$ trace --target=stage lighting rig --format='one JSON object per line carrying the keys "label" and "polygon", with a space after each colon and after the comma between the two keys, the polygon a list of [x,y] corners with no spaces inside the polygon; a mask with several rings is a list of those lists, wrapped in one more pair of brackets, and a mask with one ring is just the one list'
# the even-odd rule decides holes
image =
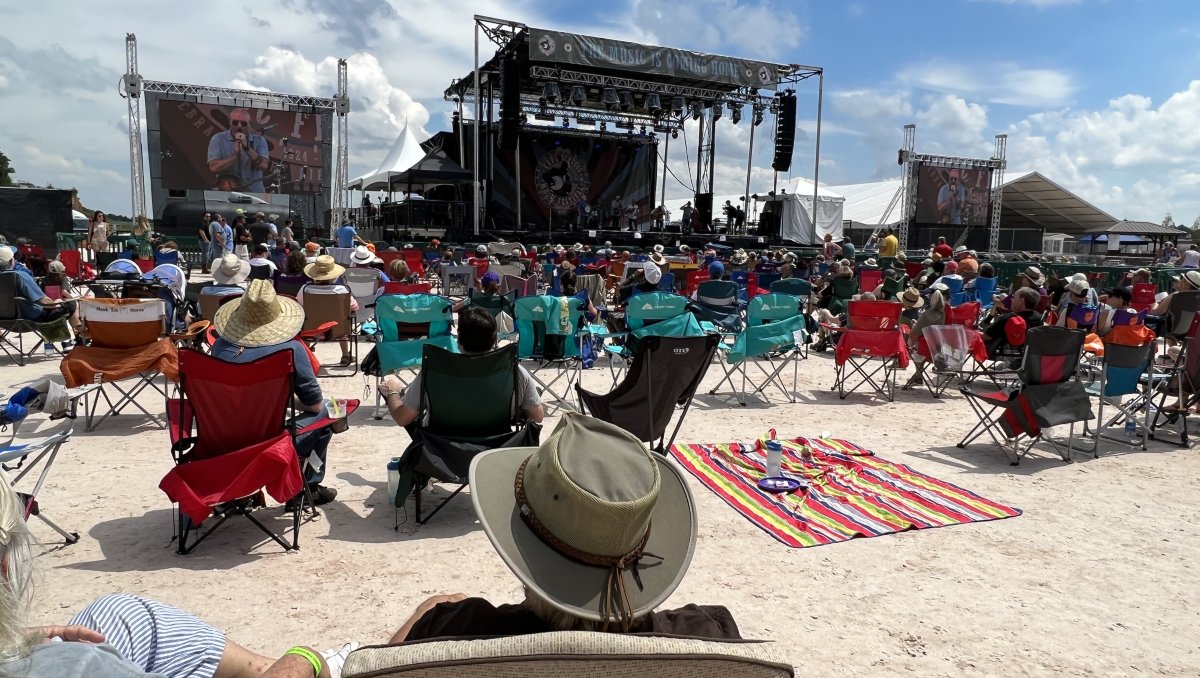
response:
{"label": "stage lighting rig", "polygon": [[558,84],[555,82],[547,82],[544,87],[543,94],[544,99],[551,104],[555,104],[560,96],[560,90]]}
{"label": "stage lighting rig", "polygon": [[691,114],[694,119],[699,119],[703,116],[704,112],[704,107],[702,102],[698,101],[693,101],[691,105]]}
{"label": "stage lighting rig", "polygon": [[612,110],[617,107],[620,102],[617,92],[614,88],[607,87],[602,90],[602,96],[601,101],[607,110]]}
{"label": "stage lighting rig", "polygon": [[564,116],[562,120],[562,126],[564,129],[569,127],[570,122],[570,118],[565,116]]}
{"label": "stage lighting rig", "polygon": [[743,106],[741,103],[730,101],[728,105],[730,112],[732,124],[736,125],[739,124],[742,118],[742,110]]}
{"label": "stage lighting rig", "polygon": [[634,108],[634,101],[633,94],[629,91],[621,91],[619,95],[620,103],[620,109],[625,112],[627,112]]}
{"label": "stage lighting rig", "polygon": [[682,116],[684,115],[686,106],[684,98],[681,96],[677,96],[672,99],[672,113]]}
{"label": "stage lighting rig", "polygon": [[723,107],[722,102],[718,101],[712,105],[714,123],[722,117],[723,113]]}
{"label": "stage lighting rig", "polygon": [[655,93],[647,95],[644,102],[645,109],[654,116],[658,116],[662,111],[661,100],[659,94]]}
{"label": "stage lighting rig", "polygon": [[587,100],[587,94],[585,88],[579,84],[572,87],[570,99],[573,104],[577,106],[583,105]]}
{"label": "stage lighting rig", "polygon": [[761,106],[755,105],[753,109],[753,126],[759,126],[763,122],[764,116],[764,112]]}
{"label": "stage lighting rig", "polygon": [[671,131],[671,138],[674,139],[678,139],[678,129],[674,128]]}

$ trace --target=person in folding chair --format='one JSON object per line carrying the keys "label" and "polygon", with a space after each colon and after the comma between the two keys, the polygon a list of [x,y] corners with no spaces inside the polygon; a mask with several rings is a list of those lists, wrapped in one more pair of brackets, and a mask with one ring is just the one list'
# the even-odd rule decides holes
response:
{"label": "person in folding chair", "polygon": [[1041,296],[1035,288],[1023,287],[1013,293],[1011,301],[1012,311],[997,317],[984,331],[989,357],[995,359],[1007,349],[1018,349],[1023,343],[1023,336],[1028,329],[1042,325],[1042,314],[1036,311],[1037,306],[1041,300]]}
{"label": "person in folding chair", "polygon": [[[348,287],[340,283],[338,279],[344,274],[346,269],[335,262],[334,258],[329,255],[320,255],[315,262],[306,266],[304,272],[312,282],[302,286],[296,295],[296,301],[303,307],[305,294],[351,294]],[[339,365],[346,366],[354,364],[354,358],[351,352],[348,337],[338,339],[342,355]],[[351,295],[350,300],[351,312],[358,313],[359,305],[356,299]]]}
{"label": "person in folding chair", "polygon": [[[411,436],[414,432],[413,425],[421,411],[421,396],[422,374],[418,373],[407,388],[395,375],[389,375],[383,379],[378,390],[385,400],[390,415],[397,424],[407,429]],[[473,306],[459,311],[457,345],[463,354],[480,354],[489,352],[495,347],[497,339],[495,319],[483,307]],[[544,417],[544,410],[535,380],[523,366],[518,366],[516,388],[518,405],[526,421],[541,423]],[[472,394],[464,394],[465,399]]]}
{"label": "person in folding chair", "polygon": [[0,675],[45,678],[337,678],[348,654],[357,647],[357,642],[321,652],[302,645],[288,650],[278,660],[254,653],[225,636],[220,630],[187,612],[144,597],[115,593],[98,598],[62,625],[31,627],[26,625],[34,595],[33,537],[23,519],[23,506],[6,479],[0,475],[0,583]]}
{"label": "person in folding chair", "polygon": [[16,274],[17,281],[18,311],[20,318],[45,325],[61,318],[66,318],[78,337],[82,331],[75,301],[54,299],[47,296],[28,269],[18,264],[12,249],[6,246],[0,246],[0,272],[10,271]]}
{"label": "person in folding chair", "polygon": [[634,435],[598,419],[572,413],[565,415],[552,435],[538,447],[513,447],[484,452],[474,458],[470,468],[471,499],[485,532],[502,559],[525,588],[523,602],[496,606],[484,599],[457,594],[434,596],[420,605],[391,642],[498,635],[520,635],[569,630],[668,634],[717,639],[741,639],[737,624],[726,607],[690,604],[675,610],[654,612],[682,582],[694,550],[697,530],[695,503],[681,473],[671,461],[650,452]]}
{"label": "person in folding chair", "polygon": [[[269,280],[250,281],[246,294],[221,306],[212,322],[219,337],[210,350],[212,356],[231,363],[247,363],[279,351],[292,351],[295,370],[295,396],[302,414],[295,422],[298,429],[329,415],[324,408],[324,397],[316,376],[311,355],[301,341],[296,338],[304,322],[304,312],[299,303],[286,297],[277,296]],[[327,427],[297,436],[296,450],[315,504],[320,505],[333,501],[337,494],[336,490],[320,484],[326,473],[327,448],[334,432]]]}

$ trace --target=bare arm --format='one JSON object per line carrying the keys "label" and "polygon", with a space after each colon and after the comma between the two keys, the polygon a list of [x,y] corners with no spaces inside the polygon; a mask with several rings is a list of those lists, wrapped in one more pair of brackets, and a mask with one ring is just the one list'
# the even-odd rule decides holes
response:
{"label": "bare arm", "polygon": [[225,171],[234,165],[237,160],[237,152],[227,157],[208,161],[208,167],[211,172],[217,173]]}
{"label": "bare arm", "polygon": [[1174,294],[1175,293],[1170,293],[1161,301],[1156,304],[1149,312],[1150,315],[1161,316],[1166,315],[1169,311],[1171,300]]}
{"label": "bare arm", "polygon": [[535,423],[542,423],[544,418],[544,406],[541,404],[523,409],[522,412],[526,420]]}
{"label": "bare arm", "polygon": [[380,392],[383,396],[391,417],[401,427],[407,426],[417,419],[418,412],[405,405],[401,396],[403,385],[394,375],[388,375],[380,385]]}
{"label": "bare arm", "polygon": [[[261,678],[313,678],[313,667],[307,658],[298,655],[290,654],[282,657],[261,674]],[[330,678],[329,668],[321,658],[321,670],[315,678]],[[320,659],[321,654],[306,647]]]}

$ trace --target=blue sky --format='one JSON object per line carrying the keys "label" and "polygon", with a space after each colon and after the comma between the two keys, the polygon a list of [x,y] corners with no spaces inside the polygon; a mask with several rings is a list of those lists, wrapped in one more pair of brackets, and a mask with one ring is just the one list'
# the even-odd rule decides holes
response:
{"label": "blue sky", "polygon": [[[918,151],[987,156],[995,133],[1008,133],[1010,169],[1037,170],[1119,217],[1159,221],[1167,211],[1189,225],[1200,213],[1200,79],[1200,3],[1177,0],[1016,0],[819,2],[804,0],[617,0],[610,2],[502,0],[263,0],[251,6],[232,0],[213,0],[203,5],[110,0],[100,15],[84,0],[7,7],[0,31],[0,147],[12,160],[19,178],[81,188],[86,203],[128,212],[128,156],[123,103],[114,89],[124,65],[123,35],[131,30],[139,35],[142,70],[147,78],[327,95],[333,92],[336,57],[348,57],[355,110],[351,118],[351,177],[373,170],[406,120],[430,133],[447,128],[449,107],[439,96],[449,81],[471,69],[472,12],[539,25],[690,49],[820,66],[827,72],[821,178],[828,185],[862,182],[896,175],[895,155],[904,123],[917,123]],[[725,122],[718,133],[717,192],[736,192],[744,178],[748,130]],[[801,131],[792,173],[811,177],[815,83],[799,87]],[[770,184],[770,147],[757,137],[754,186]]]}

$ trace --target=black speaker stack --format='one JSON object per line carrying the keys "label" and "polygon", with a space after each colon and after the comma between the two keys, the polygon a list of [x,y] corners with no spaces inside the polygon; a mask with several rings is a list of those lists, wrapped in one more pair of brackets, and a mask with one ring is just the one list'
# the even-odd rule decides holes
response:
{"label": "black speaker stack", "polygon": [[776,172],[789,172],[794,148],[796,125],[796,112],[797,100],[794,92],[789,90],[781,93],[777,98],[778,110],[776,117],[775,144],[775,152],[772,167]]}
{"label": "black speaker stack", "polygon": [[521,70],[519,62],[515,56],[509,56],[502,61],[502,87],[500,107],[500,149],[505,152],[515,151],[517,145],[521,113],[520,95],[521,91]]}

